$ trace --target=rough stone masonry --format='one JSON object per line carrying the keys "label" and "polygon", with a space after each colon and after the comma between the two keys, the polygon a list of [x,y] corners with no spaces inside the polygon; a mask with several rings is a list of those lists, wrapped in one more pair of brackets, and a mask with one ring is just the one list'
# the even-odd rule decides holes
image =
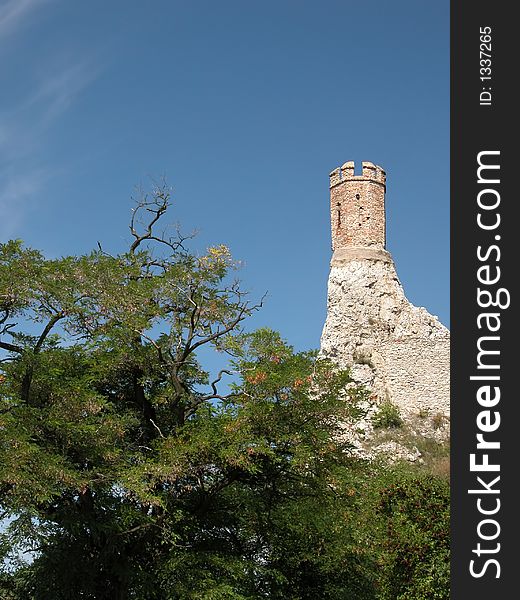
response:
{"label": "rough stone masonry", "polygon": [[332,171],[330,179],[331,220],[333,253],[328,284],[327,316],[321,339],[321,354],[330,358],[341,367],[350,367],[354,380],[367,386],[371,391],[375,406],[385,400],[397,406],[404,420],[422,417],[449,418],[449,357],[450,339],[448,329],[425,309],[413,306],[407,299],[398,278],[392,257],[385,248],[386,241],[385,206],[386,174],[382,168],[370,162],[362,162],[362,175],[354,175],[354,162],[350,161]]}

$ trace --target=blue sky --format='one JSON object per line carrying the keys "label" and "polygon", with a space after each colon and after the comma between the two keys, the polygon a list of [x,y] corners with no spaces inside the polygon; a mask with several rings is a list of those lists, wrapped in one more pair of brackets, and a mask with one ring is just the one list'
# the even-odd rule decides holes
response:
{"label": "blue sky", "polygon": [[165,177],[174,190],[175,208],[171,219],[200,232],[193,246],[201,251],[210,244],[225,243],[245,265],[240,276],[255,298],[269,292],[265,308],[255,317],[254,326],[272,326],[299,349],[317,347],[325,316],[327,279],[330,252],[328,172],[347,160],[376,162],[387,170],[387,239],[408,298],[449,323],[449,4],[447,0],[345,1],[243,1],[91,0],[77,3],[64,0],[0,0],[0,238],[17,237],[53,256],[89,251],[99,239],[109,251],[122,250],[129,238],[127,227],[135,186],[151,187],[151,179]]}

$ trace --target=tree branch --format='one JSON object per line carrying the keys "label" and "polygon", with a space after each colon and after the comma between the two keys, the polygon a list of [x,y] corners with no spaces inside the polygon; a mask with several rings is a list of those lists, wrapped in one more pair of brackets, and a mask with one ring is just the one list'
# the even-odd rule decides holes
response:
{"label": "tree branch", "polygon": [[52,316],[51,318],[45,327],[43,331],[38,339],[33,351],[35,354],[39,352],[45,340],[55,325],[58,321],[65,317],[65,312],[61,311]]}
{"label": "tree branch", "polygon": [[160,437],[164,439],[165,437],[164,435],[158,426],[153,419],[150,418],[149,420],[153,426],[157,431],[159,433]]}
{"label": "tree branch", "polygon": [[216,384],[221,381],[223,374],[232,375],[234,373],[226,369],[222,369],[218,374],[216,379],[210,383],[213,393],[202,396],[193,401],[189,407],[185,414],[186,419],[193,415],[196,411],[199,406],[205,402],[214,399],[223,401],[238,395],[236,393],[232,393],[225,395],[219,394],[217,389]]}
{"label": "tree branch", "polygon": [[[155,202],[157,209],[149,208],[152,204],[145,201],[141,202],[136,209],[134,209],[130,225],[130,230],[135,239],[130,248],[130,251],[133,255],[143,241],[154,238],[153,233],[153,227],[166,211],[168,207],[168,196],[162,192],[162,198],[159,194],[155,196],[163,202]],[[154,215],[147,225],[144,233],[139,234],[135,226],[135,219],[141,208],[145,208],[146,210]]]}
{"label": "tree branch", "polygon": [[147,341],[156,349],[158,356],[159,359],[161,363],[166,364],[166,360],[162,351],[162,348],[158,345],[156,341],[142,332],[136,329],[133,329],[134,332]]}
{"label": "tree branch", "polygon": [[218,394],[216,387],[216,384],[220,382],[224,374],[230,375],[230,377],[234,373],[230,371],[225,369],[223,369],[219,371],[219,372],[216,379],[209,384],[211,385],[213,392],[213,394],[216,395]]}
{"label": "tree branch", "polygon": [[17,345],[11,344],[7,342],[0,341],[0,348],[1,348],[10,352],[16,352],[21,354],[24,351],[23,348]]}
{"label": "tree branch", "polygon": [[[170,191],[164,183],[156,187],[152,194],[152,199],[148,199],[147,195],[143,195],[133,212],[129,227],[134,240],[130,247],[130,253],[134,254],[142,243],[146,241],[152,241],[166,246],[174,253],[180,250],[185,251],[183,243],[194,236],[195,232],[188,235],[182,235],[177,227],[176,236],[168,238],[164,230],[161,235],[154,234],[154,228],[157,223],[166,212],[170,205]],[[139,219],[139,225],[143,227],[144,231],[139,233],[137,225],[138,218],[143,210],[151,214],[149,220],[143,224]],[[152,258],[146,262],[144,266],[156,266],[166,270],[168,265]]]}
{"label": "tree branch", "polygon": [[[33,353],[34,355],[38,354],[51,330],[60,319],[64,318],[65,314],[62,310],[52,316],[46,325],[36,343],[33,349]],[[29,364],[25,372],[21,385],[21,398],[23,402],[27,403],[29,402],[30,390],[34,370],[32,364]]]}
{"label": "tree branch", "polygon": [[219,329],[212,334],[200,340],[189,347],[188,355],[190,354],[199,347],[221,337],[234,330],[240,322],[244,320],[252,311],[260,309],[263,305],[264,295],[259,304],[250,306],[245,302],[240,308],[238,314],[231,322],[222,329]]}

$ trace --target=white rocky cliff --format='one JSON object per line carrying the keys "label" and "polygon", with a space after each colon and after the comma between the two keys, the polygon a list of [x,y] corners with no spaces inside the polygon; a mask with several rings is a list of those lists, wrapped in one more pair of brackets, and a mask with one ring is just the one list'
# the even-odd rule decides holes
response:
{"label": "white rocky cliff", "polygon": [[385,401],[397,407],[405,422],[416,422],[419,416],[424,431],[446,430],[449,417],[449,330],[424,309],[413,306],[405,296],[390,255],[385,249],[385,204],[386,176],[382,168],[368,162],[363,162],[362,175],[354,175],[354,162],[348,162],[333,171],[330,177],[333,256],[328,284],[327,316],[321,340],[321,353],[342,367],[350,367],[355,381],[365,384],[371,392],[374,410]]}

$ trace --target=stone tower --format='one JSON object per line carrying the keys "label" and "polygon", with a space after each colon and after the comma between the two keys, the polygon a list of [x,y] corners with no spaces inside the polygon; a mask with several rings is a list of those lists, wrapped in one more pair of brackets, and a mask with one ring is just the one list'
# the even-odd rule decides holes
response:
{"label": "stone tower", "polygon": [[397,275],[392,257],[386,249],[385,218],[386,173],[382,168],[370,162],[362,162],[362,175],[354,175],[354,162],[350,161],[330,173],[330,193],[332,244],[333,251],[328,287],[327,316],[321,339],[321,354],[327,356],[341,366],[350,368],[355,380],[370,388],[375,405],[385,400],[397,405],[404,419],[428,415],[449,420],[449,330],[423,308],[413,306],[405,296]]}
{"label": "stone tower", "polygon": [[386,175],[382,168],[368,162],[362,162],[362,175],[358,176],[354,175],[354,162],[350,161],[330,173],[332,247],[335,252],[340,252],[349,249],[361,248],[384,249],[386,241],[385,220],[385,203]]}

